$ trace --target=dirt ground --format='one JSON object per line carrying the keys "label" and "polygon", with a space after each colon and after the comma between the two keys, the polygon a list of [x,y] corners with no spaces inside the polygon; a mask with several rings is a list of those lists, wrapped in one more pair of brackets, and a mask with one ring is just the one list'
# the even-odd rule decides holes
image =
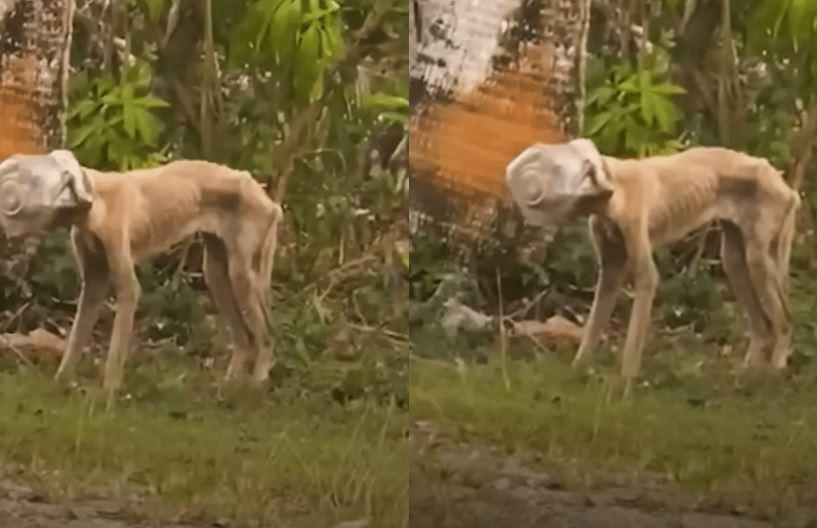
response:
{"label": "dirt ground", "polygon": [[[0,527],[17,528],[157,528],[206,528],[202,525],[164,523],[160,524],[130,520],[114,502],[102,500],[84,501],[67,505],[50,504],[44,501],[42,497],[27,487],[14,484],[7,481],[0,481]],[[212,524],[208,527],[218,526]]]}
{"label": "dirt ground", "polygon": [[639,503],[637,496],[626,489],[598,490],[588,494],[565,491],[548,475],[524,466],[517,458],[463,444],[455,444],[441,439],[433,433],[433,424],[423,422],[412,427],[411,436],[412,456],[410,490],[410,528],[493,528],[505,527],[522,528],[772,528],[772,524],[732,515],[687,511],[657,511]]}

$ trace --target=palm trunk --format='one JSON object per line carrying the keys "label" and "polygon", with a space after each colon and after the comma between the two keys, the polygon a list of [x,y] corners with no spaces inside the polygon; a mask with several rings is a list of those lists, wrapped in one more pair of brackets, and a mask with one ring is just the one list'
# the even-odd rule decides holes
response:
{"label": "palm trunk", "polygon": [[590,1],[563,2],[556,0],[497,0],[480,3],[476,9],[471,0],[415,0],[412,27],[418,33],[410,69],[411,85],[410,162],[411,176],[410,197],[412,230],[443,227],[457,256],[479,253],[481,260],[498,249],[524,246],[519,239],[526,236],[518,215],[509,203],[504,182],[506,164],[534,141],[559,142],[578,133],[584,36]]}
{"label": "palm trunk", "polygon": [[[39,153],[61,146],[64,138],[66,95],[73,0],[3,0],[0,5],[0,109],[0,161],[15,153]],[[9,308],[9,300],[4,298],[10,290],[7,281],[19,285],[27,264],[37,247],[33,241],[7,240],[0,231],[0,291],[0,306]]]}

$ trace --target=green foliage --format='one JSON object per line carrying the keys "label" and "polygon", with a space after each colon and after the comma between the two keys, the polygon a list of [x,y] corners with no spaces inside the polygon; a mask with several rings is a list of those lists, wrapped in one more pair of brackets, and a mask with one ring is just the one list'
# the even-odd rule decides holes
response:
{"label": "green foliage", "polygon": [[[656,346],[644,354],[647,371],[633,399],[625,402],[610,397],[610,386],[602,376],[580,377],[562,359],[549,351],[544,354],[522,344],[510,347],[509,356],[539,354],[536,361],[509,361],[507,368],[510,390],[505,384],[496,360],[486,365],[451,365],[441,362],[411,361],[411,418],[433,430],[437,451],[448,454],[457,445],[465,454],[486,445],[495,447],[497,453],[527,453],[533,472],[548,475],[555,487],[584,496],[596,488],[607,491],[625,481],[629,496],[645,500],[651,510],[698,510],[703,500],[717,512],[739,509],[747,515],[797,525],[799,512],[811,511],[813,482],[809,470],[817,461],[807,426],[817,418],[813,404],[816,371],[813,364],[782,383],[779,377],[736,374],[712,350],[693,345],[682,347],[670,341]],[[480,459],[462,456],[479,476]],[[474,488],[487,484],[478,476]],[[499,351],[494,348],[489,356],[499,358]]]}
{"label": "green foliage", "polygon": [[256,0],[250,4],[243,19],[231,30],[229,59],[233,66],[251,65],[274,73],[285,80],[287,89],[292,91],[299,101],[310,101],[320,96],[323,89],[322,74],[331,61],[342,55],[344,50],[343,31],[339,4],[334,0]]}
{"label": "green foliage", "polygon": [[396,123],[407,126],[408,124],[409,100],[405,97],[379,92],[366,95],[363,102],[363,107],[368,109],[376,114],[379,121],[387,123]]}
{"label": "green foliage", "polygon": [[747,24],[749,50],[756,53],[771,53],[780,58],[784,57],[794,61],[794,65],[799,71],[804,86],[812,86],[817,78],[817,49],[813,46],[817,37],[817,3],[812,0],[762,0],[754,10]]}
{"label": "green foliage", "polygon": [[134,523],[166,526],[177,523],[196,525],[229,525],[237,528],[268,526],[334,526],[344,520],[364,518],[383,528],[402,528],[407,517],[406,411],[393,405],[340,405],[315,377],[298,377],[278,386],[273,398],[213,387],[212,372],[198,368],[197,362],[176,357],[171,348],[149,358],[138,348],[130,359],[126,387],[128,397],[107,413],[101,392],[92,387],[68,392],[55,388],[51,379],[35,369],[10,369],[6,360],[0,373],[0,414],[2,465],[14,472],[13,478],[31,485],[45,502],[76,501],[92,493]]}
{"label": "green foliage", "polygon": [[568,285],[573,288],[578,287],[590,288],[594,286],[597,273],[597,266],[595,253],[588,234],[586,221],[578,221],[570,223],[560,230],[555,238],[548,248],[545,266],[550,282],[558,287]]}
{"label": "green foliage", "polygon": [[46,238],[39,250],[39,258],[34,260],[28,274],[33,295],[38,303],[45,305],[55,299],[73,299],[79,294],[79,280],[69,242],[64,232],[60,232]]}
{"label": "green foliage", "polygon": [[666,57],[657,53],[646,58],[642,67],[634,68],[628,59],[608,65],[603,59],[594,59],[588,68],[588,95],[586,103],[588,122],[584,135],[594,140],[601,151],[613,155],[634,155],[640,157],[676,151],[682,147],[678,126],[682,114],[677,103],[672,97],[686,93],[683,88],[668,81],[667,77],[668,65]]}
{"label": "green foliage", "polygon": [[70,108],[68,114],[68,147],[74,150],[81,163],[94,167],[126,170],[158,164],[166,159],[159,146],[159,139],[166,126],[157,114],[159,109],[168,108],[168,103],[150,94],[150,71],[145,63],[128,70],[118,82],[108,73],[97,77],[90,77],[87,72],[82,72],[72,78],[70,89]]}

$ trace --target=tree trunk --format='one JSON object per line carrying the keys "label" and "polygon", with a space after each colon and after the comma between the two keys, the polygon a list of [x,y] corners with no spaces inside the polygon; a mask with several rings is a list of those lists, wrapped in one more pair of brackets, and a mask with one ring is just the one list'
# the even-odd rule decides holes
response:
{"label": "tree trunk", "polygon": [[521,248],[520,239],[530,236],[510,202],[505,187],[505,166],[519,153],[534,142],[560,142],[578,133],[583,52],[590,1],[530,0],[497,0],[475,4],[470,0],[412,0],[412,27],[418,36],[412,42],[410,77],[411,121],[410,125],[411,229],[443,228],[456,257],[478,254],[483,263],[487,254]]}
{"label": "tree trunk", "polygon": [[[63,141],[67,82],[73,0],[0,0],[0,105],[0,161],[16,153],[39,153],[61,146]],[[0,296],[0,307],[9,307],[10,284],[20,284],[27,262],[36,249],[36,243],[31,241],[7,240],[0,231]]]}

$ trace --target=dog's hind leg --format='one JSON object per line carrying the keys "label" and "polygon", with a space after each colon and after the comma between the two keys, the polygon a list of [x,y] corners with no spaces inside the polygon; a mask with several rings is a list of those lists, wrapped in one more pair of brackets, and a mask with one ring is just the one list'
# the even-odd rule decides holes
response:
{"label": "dog's hind leg", "polygon": [[251,344],[250,331],[242,315],[233,290],[228,268],[228,260],[224,242],[213,234],[203,234],[205,246],[204,274],[207,285],[210,290],[214,303],[222,318],[228,326],[232,338],[233,346],[232,356],[226,374],[226,378],[232,378],[244,374],[247,361],[251,351]]}

